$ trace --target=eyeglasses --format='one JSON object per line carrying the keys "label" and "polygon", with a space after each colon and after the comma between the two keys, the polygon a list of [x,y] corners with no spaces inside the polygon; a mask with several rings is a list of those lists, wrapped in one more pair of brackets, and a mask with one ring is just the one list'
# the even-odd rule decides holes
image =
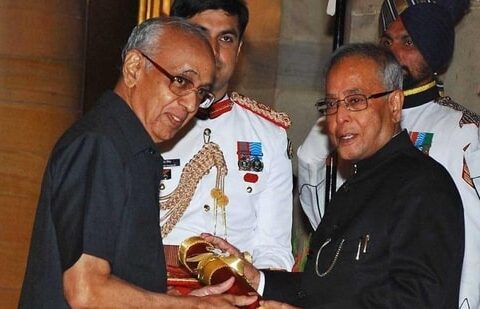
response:
{"label": "eyeglasses", "polygon": [[344,99],[325,98],[317,102],[315,105],[322,116],[331,115],[337,113],[339,104],[343,101],[347,110],[352,111],[359,111],[367,109],[368,105],[368,99],[380,98],[391,93],[396,90],[394,90],[377,93],[367,96],[363,94],[354,94],[345,96]]}
{"label": "eyeglasses", "polygon": [[170,81],[169,88],[175,95],[180,96],[184,96],[189,94],[192,92],[196,92],[196,98],[200,108],[206,109],[211,106],[215,99],[215,95],[208,90],[204,88],[196,88],[192,81],[182,76],[175,76],[171,74],[161,66],[149,57],[143,53],[144,52],[139,51],[141,55],[147,59],[155,68],[167,77]]}

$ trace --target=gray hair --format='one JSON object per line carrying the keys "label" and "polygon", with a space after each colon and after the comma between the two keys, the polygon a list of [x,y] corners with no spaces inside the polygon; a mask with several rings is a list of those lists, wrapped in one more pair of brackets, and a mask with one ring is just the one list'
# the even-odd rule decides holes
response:
{"label": "gray hair", "polygon": [[145,21],[135,27],[132,31],[127,42],[122,51],[122,61],[124,61],[127,53],[134,48],[146,53],[153,53],[160,47],[158,44],[158,39],[167,28],[174,28],[186,33],[189,33],[201,39],[209,46],[208,40],[204,31],[199,27],[190,23],[184,19],[176,17],[161,16],[163,17],[152,18]]}
{"label": "gray hair", "polygon": [[398,89],[402,89],[403,83],[403,75],[402,68],[392,53],[385,48],[371,43],[358,43],[354,44],[348,44],[341,47],[335,51],[325,66],[325,70],[324,77],[326,77],[334,65],[338,63],[342,60],[349,57],[356,56],[370,59],[377,63],[379,68],[378,74],[380,79],[386,88],[391,90]]}

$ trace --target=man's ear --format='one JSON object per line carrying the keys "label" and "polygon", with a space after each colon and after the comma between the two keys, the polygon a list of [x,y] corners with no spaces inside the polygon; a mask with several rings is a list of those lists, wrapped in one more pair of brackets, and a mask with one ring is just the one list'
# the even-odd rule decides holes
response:
{"label": "man's ear", "polygon": [[130,50],[126,54],[122,69],[123,79],[125,84],[129,89],[135,86],[138,80],[141,68],[142,68],[142,60],[143,58],[139,52],[135,50]]}
{"label": "man's ear", "polygon": [[402,90],[396,90],[390,94],[388,100],[393,119],[396,123],[400,122],[401,118],[401,114],[403,106],[404,99],[404,95]]}

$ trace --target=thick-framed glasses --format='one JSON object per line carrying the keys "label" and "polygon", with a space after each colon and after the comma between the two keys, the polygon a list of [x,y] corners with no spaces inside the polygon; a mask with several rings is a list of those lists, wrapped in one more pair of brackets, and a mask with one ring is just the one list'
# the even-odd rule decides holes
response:
{"label": "thick-framed glasses", "polygon": [[204,88],[196,88],[192,81],[182,76],[175,76],[171,74],[165,69],[141,51],[139,51],[142,56],[146,59],[160,72],[167,77],[170,81],[169,85],[169,89],[177,96],[184,96],[190,94],[191,92],[195,92],[197,100],[199,107],[205,109],[211,106],[215,99],[215,95],[208,90]]}
{"label": "thick-framed glasses", "polygon": [[340,99],[328,98],[322,99],[315,104],[321,116],[332,115],[337,113],[340,102],[344,102],[346,109],[350,111],[359,111],[367,109],[368,105],[368,100],[381,97],[390,94],[395,90],[390,90],[383,92],[377,93],[367,96],[363,94],[354,94],[345,96],[344,99]]}

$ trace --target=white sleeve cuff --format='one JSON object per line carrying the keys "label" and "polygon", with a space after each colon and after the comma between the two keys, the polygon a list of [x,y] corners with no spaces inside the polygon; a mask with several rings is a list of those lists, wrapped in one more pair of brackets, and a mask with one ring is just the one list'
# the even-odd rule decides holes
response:
{"label": "white sleeve cuff", "polygon": [[261,271],[259,271],[260,276],[259,281],[258,287],[257,289],[257,293],[262,296],[263,296],[264,289],[265,285],[265,277],[263,272]]}

